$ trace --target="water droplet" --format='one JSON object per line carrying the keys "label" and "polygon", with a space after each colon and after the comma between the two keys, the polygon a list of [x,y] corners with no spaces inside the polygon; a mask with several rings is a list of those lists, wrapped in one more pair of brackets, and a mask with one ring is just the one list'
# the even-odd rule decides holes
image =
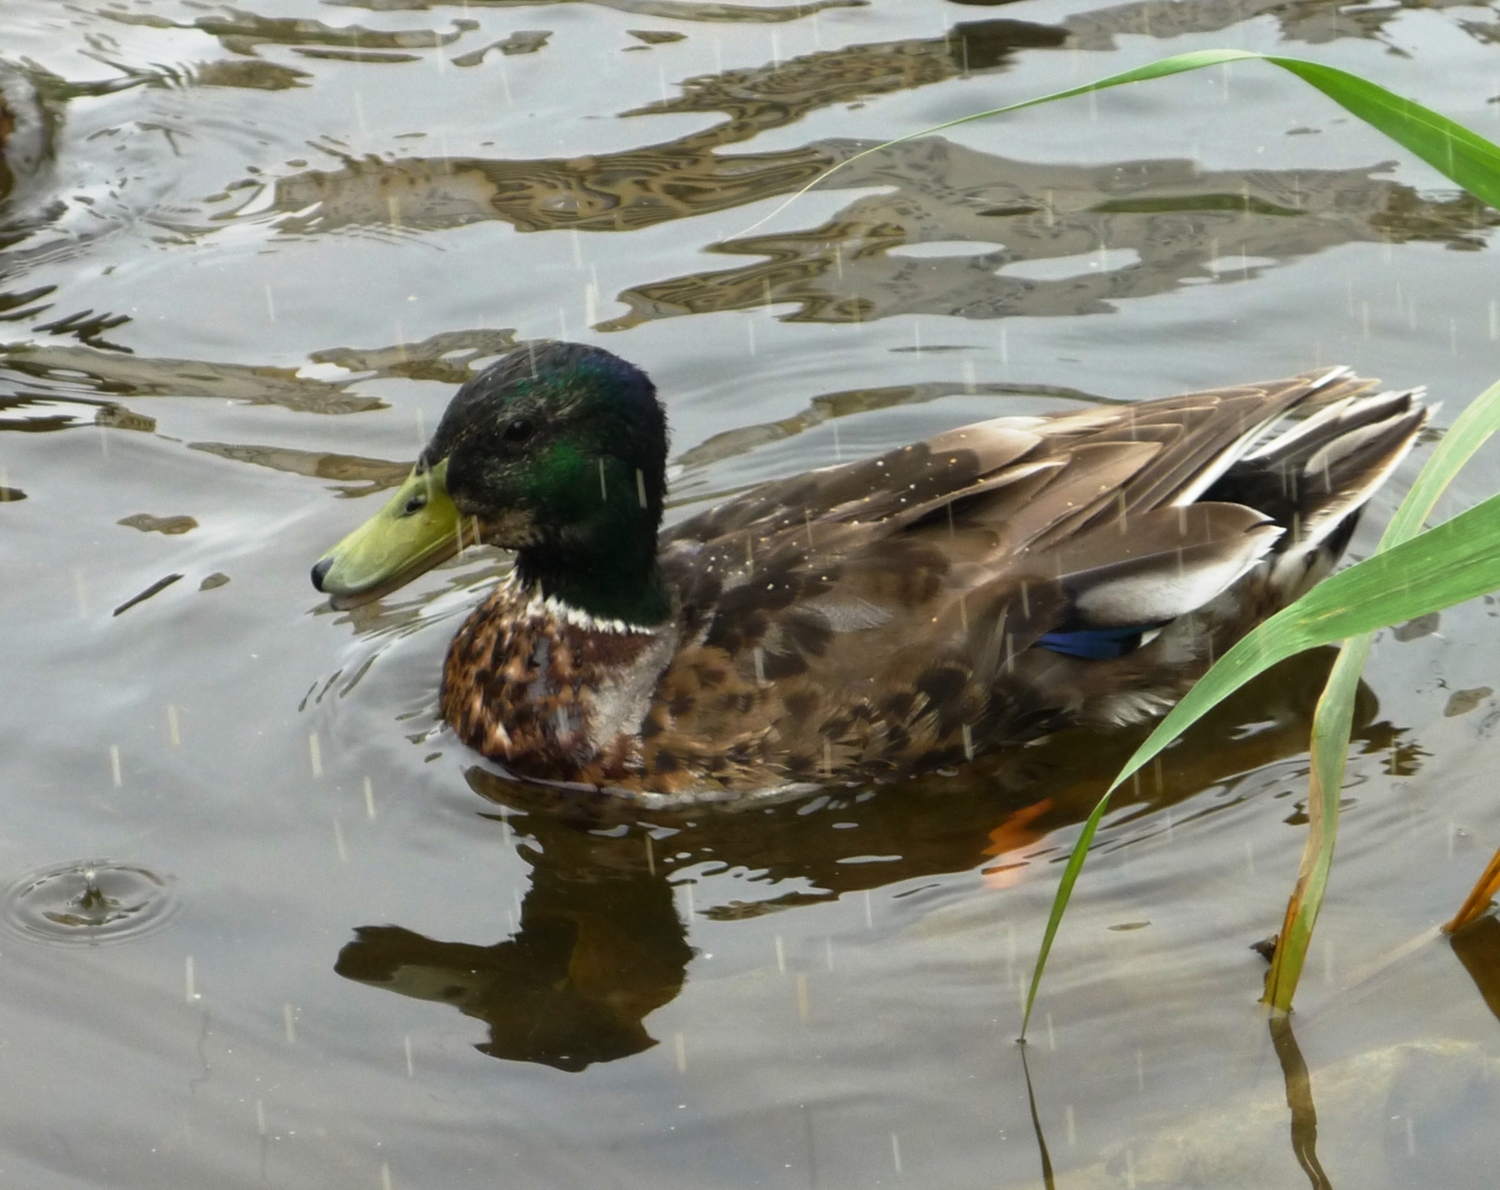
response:
{"label": "water droplet", "polygon": [[108,943],[141,936],[167,923],[177,906],[166,879],[145,868],[106,860],[88,860],[50,866],[24,876],[6,890],[0,900],[4,921],[11,929],[27,937],[60,942]]}

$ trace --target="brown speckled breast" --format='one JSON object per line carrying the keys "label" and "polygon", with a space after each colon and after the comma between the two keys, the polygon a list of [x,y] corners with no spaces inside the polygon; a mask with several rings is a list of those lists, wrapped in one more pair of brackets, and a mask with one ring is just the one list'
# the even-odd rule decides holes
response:
{"label": "brown speckled breast", "polygon": [[597,631],[562,620],[509,583],[502,583],[469,617],[452,642],[445,662],[441,714],[465,744],[524,777],[639,789],[642,766],[639,726],[648,709],[654,678],[670,655],[670,641],[646,631]]}

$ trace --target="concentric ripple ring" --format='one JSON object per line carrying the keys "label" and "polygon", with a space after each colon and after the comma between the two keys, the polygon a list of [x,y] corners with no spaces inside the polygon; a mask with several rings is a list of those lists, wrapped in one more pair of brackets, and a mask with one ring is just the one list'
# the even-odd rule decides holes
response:
{"label": "concentric ripple ring", "polygon": [[139,937],[166,925],[178,906],[167,879],[143,867],[105,859],[90,859],[53,865],[30,872],[8,887],[0,899],[0,919],[12,930],[30,938],[62,943],[111,943]]}

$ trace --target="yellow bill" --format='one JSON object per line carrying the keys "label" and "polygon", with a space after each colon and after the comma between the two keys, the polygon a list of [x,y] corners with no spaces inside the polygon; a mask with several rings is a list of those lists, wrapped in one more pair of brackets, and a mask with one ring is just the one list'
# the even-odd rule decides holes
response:
{"label": "yellow bill", "polygon": [[446,491],[446,460],[420,474],[415,469],[381,510],[337,544],[312,569],[313,586],[332,595],[335,606],[344,607],[360,604],[396,589],[454,554],[462,547],[462,518]]}

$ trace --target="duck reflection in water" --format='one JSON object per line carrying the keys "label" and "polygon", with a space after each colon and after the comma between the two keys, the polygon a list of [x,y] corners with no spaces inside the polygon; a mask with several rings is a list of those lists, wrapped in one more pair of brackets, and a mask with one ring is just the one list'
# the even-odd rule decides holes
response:
{"label": "duck reflection in water", "polygon": [[[490,947],[434,940],[395,925],[362,926],[338,956],[334,970],[349,979],[416,998],[449,1004],[490,1027],[490,1041],[475,1047],[491,1056],[575,1071],[642,1052],[657,1043],[643,1024],[646,1016],[679,994],[692,955],[675,885],[715,871],[752,873],[742,884],[769,890],[793,880],[800,891],[697,910],[718,920],[756,916],[926,876],[978,870],[992,886],[1018,880],[1026,865],[1022,852],[1059,828],[1082,820],[1148,729],[1106,735],[1071,729],[947,774],[885,786],[839,788],[777,805],[667,812],[632,811],[592,794],[560,803],[558,790],[525,785],[476,767],[468,772],[473,789],[504,809],[491,815],[499,845],[507,821],[533,874],[514,935]],[[1117,805],[1139,807],[1118,828],[1269,764],[1306,752],[1314,704],[1335,653],[1326,649],[1291,659],[1241,690],[1164,756],[1159,772],[1117,792]],[[1365,753],[1385,750],[1409,772],[1413,752],[1388,723],[1375,723],[1375,697],[1363,686],[1356,710],[1356,741]],[[893,858],[877,864],[845,862],[869,854]]]}
{"label": "duck reflection in water", "polygon": [[[491,947],[436,941],[394,925],[360,927],[334,965],[339,975],[416,998],[448,1003],[490,1026],[490,1041],[476,1048],[494,1057],[542,1063],[568,1072],[636,1054],[656,1044],[643,1025],[643,1018],[678,995],[692,952],[673,904],[674,890],[666,878],[614,862],[610,843],[562,821],[532,815],[533,840],[519,840],[518,853],[534,869],[514,936]],[[638,834],[629,840],[632,852],[642,849]]]}

